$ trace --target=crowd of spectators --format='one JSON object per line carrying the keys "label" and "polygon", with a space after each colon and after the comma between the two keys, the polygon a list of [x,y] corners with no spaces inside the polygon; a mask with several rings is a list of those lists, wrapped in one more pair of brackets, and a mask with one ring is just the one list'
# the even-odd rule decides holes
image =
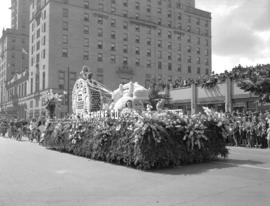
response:
{"label": "crowd of spectators", "polygon": [[227,141],[229,145],[262,148],[266,148],[266,147],[270,148],[270,113],[268,112],[262,113],[254,112],[248,111],[250,112],[245,112],[241,113],[237,112],[230,113],[226,113],[225,117],[227,122],[226,126],[227,136]]}
{"label": "crowd of spectators", "polygon": [[240,66],[240,65],[232,69],[230,72],[226,71],[222,73],[216,75],[213,71],[211,75],[205,75],[200,77],[196,79],[189,78],[187,79],[176,79],[174,82],[170,83],[170,88],[176,89],[175,88],[189,87],[193,84],[200,85],[204,87],[210,88],[214,86],[218,83],[223,83],[228,78],[232,79],[233,80],[240,80],[256,78],[259,76],[264,76],[270,77],[270,64],[266,64],[268,65],[258,65],[254,67],[244,67]]}
{"label": "crowd of spectators", "polygon": [[[224,137],[225,137],[228,145],[259,148],[270,148],[270,113],[268,112],[261,113],[248,111],[249,112],[236,112],[221,114],[225,123]],[[21,141],[22,137],[26,137],[30,141],[42,142],[47,129],[51,126],[51,122],[47,119],[42,118],[38,120],[32,119],[31,121],[19,120],[14,120],[10,121],[4,120],[0,120],[0,136],[11,138]],[[70,119],[65,119],[68,121]]]}

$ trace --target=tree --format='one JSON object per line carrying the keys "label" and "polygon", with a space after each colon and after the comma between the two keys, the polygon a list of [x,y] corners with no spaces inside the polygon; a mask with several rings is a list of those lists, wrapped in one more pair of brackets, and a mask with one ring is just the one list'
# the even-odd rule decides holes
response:
{"label": "tree", "polygon": [[264,66],[266,67],[262,67],[258,66],[249,71],[249,78],[240,81],[238,85],[240,88],[247,92],[250,92],[258,96],[259,98],[259,102],[263,103],[266,102],[270,102],[270,66],[268,65]]}

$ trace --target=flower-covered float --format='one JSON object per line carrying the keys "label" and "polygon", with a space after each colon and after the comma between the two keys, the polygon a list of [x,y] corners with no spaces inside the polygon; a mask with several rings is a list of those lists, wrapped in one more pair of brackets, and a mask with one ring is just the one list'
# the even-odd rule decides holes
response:
{"label": "flower-covered float", "polygon": [[[133,167],[146,170],[149,169],[173,167],[179,165],[202,162],[216,159],[219,157],[226,157],[228,152],[225,146],[224,129],[225,131],[224,121],[221,115],[206,109],[205,114],[195,114],[191,116],[185,115],[178,111],[172,111],[164,110],[154,111],[144,109],[144,105],[148,98],[148,90],[136,83],[131,83],[120,85],[118,89],[111,91],[107,89],[93,78],[87,67],[83,67],[82,76],[75,84],[73,91],[73,105],[74,119],[66,121],[65,120],[52,123],[47,128],[43,144],[48,148],[71,153],[89,158]],[[127,107],[127,102],[132,102],[133,107],[127,112],[123,112]]]}

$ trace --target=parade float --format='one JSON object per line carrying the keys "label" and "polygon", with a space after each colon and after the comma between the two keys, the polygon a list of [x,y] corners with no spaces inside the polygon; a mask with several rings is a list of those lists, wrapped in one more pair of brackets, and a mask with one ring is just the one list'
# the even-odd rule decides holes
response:
{"label": "parade float", "polygon": [[[151,169],[172,167],[185,164],[203,162],[226,156],[228,152],[225,146],[224,127],[224,120],[219,114],[207,110],[205,115],[198,114],[192,116],[188,116],[178,112],[163,110],[155,111],[145,110],[145,104],[148,100],[148,90],[137,83],[130,82],[120,86],[113,91],[108,90],[105,86],[92,78],[92,74],[87,67],[83,67],[81,74],[81,78],[77,80],[74,86],[72,97],[73,119],[60,121],[48,124],[43,144],[48,148],[94,159],[133,167],[144,170]],[[132,108],[127,109],[128,112],[124,112],[127,106],[127,102],[132,102]]]}

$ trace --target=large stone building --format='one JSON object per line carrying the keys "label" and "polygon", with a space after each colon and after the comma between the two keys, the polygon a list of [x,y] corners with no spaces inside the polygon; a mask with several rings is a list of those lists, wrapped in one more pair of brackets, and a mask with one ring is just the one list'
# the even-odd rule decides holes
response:
{"label": "large stone building", "polygon": [[[34,113],[38,114],[42,107],[43,95],[49,89],[59,92],[66,90],[69,96],[72,87],[83,65],[89,66],[94,74],[94,78],[103,83],[107,88],[112,89],[118,87],[119,83],[130,81],[137,81],[147,87],[152,78],[165,82],[174,80],[178,78],[192,78],[211,73],[211,14],[195,8],[195,0],[73,0],[33,0],[30,7],[29,66],[29,82],[28,86],[30,117]],[[65,112],[71,107],[66,105]]]}
{"label": "large stone building", "polygon": [[[11,101],[16,95],[22,91],[26,91],[26,81],[22,82],[18,85],[14,85],[14,87],[10,88],[7,87],[7,82],[13,78],[14,76],[27,70],[28,70],[28,54],[29,42],[28,44],[29,36],[29,12],[30,0],[11,0],[11,28],[2,31],[2,35],[0,39],[0,103],[0,110],[9,110],[9,108],[13,106]],[[26,95],[26,92],[23,93]]]}

